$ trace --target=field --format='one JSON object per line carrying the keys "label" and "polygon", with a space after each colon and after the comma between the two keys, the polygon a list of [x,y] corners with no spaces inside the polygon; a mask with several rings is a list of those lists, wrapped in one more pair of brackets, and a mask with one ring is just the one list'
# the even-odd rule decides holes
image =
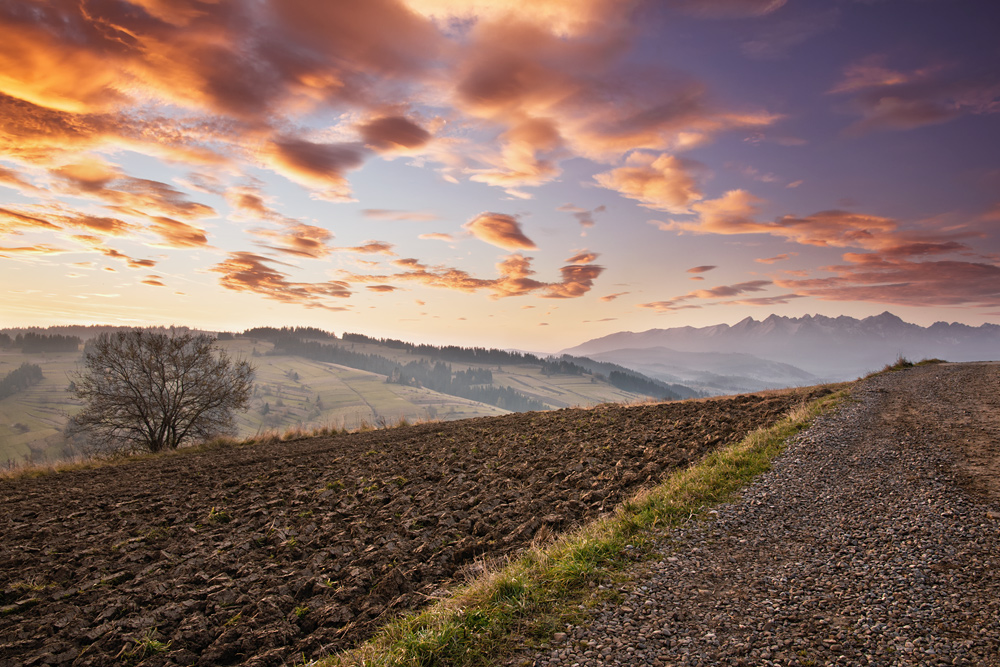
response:
{"label": "field", "polygon": [[[451,420],[506,414],[501,408],[421,388],[386,383],[385,376],[294,356],[270,355],[273,343],[238,339],[220,343],[232,356],[247,358],[257,367],[255,392],[249,409],[237,416],[238,437],[246,438],[269,432],[330,427],[352,430],[367,426],[393,425],[401,421]],[[68,387],[82,359],[79,353],[23,354],[19,352],[0,352],[0,377],[26,362],[40,365],[45,380],[26,391],[0,400],[0,465],[53,461],[76,454],[62,435],[67,418],[81,408]],[[616,389],[606,383],[592,382],[589,376],[544,376],[537,365],[507,365],[493,371],[495,385],[508,386],[553,408],[593,405],[608,402],[638,402],[646,397]],[[405,363],[421,358],[386,347],[356,344],[355,350],[388,357]],[[450,364],[455,371],[469,369],[469,364]]]}
{"label": "field", "polygon": [[22,354],[18,352],[0,351],[0,378],[26,362],[39,365],[44,375],[42,382],[21,393],[0,400],[0,464],[7,461],[22,462],[29,460],[53,460],[65,457],[65,440],[62,435],[62,429],[68,416],[79,410],[79,406],[69,391],[70,374],[76,370],[80,355],[75,353]]}
{"label": "field", "polygon": [[387,618],[430,601],[447,585],[479,570],[483,559],[498,558],[605,513],[638,489],[773,420],[811,393],[801,390],[776,394],[637,406],[606,406],[414,426],[297,441],[172,454],[109,467],[0,481],[0,662],[0,667],[25,663],[108,665],[142,659],[142,664],[278,665],[338,651],[366,638]]}

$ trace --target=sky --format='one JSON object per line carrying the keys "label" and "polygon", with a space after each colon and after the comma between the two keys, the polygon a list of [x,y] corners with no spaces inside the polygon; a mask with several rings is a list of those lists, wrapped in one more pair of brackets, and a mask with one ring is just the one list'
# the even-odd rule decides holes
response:
{"label": "sky", "polygon": [[233,332],[256,326],[312,326],[423,342],[554,351],[614,332],[813,314],[865,317],[888,310],[911,322],[1000,323],[1000,5],[993,0],[348,0],[0,0],[0,327],[67,324],[180,325]]}

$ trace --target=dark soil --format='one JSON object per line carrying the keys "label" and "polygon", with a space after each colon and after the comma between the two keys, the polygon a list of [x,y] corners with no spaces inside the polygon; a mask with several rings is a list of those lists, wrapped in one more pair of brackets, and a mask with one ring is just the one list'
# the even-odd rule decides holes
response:
{"label": "dark soil", "polygon": [[346,649],[367,637],[390,616],[425,604],[448,585],[480,569],[483,559],[503,556],[605,513],[636,490],[773,420],[820,389],[633,407],[607,406],[432,424],[260,446],[230,447],[41,477],[0,481],[0,665],[281,665]]}

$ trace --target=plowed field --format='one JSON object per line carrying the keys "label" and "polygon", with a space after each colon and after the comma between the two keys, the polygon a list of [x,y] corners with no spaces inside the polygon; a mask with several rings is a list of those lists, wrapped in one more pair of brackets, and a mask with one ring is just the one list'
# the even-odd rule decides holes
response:
{"label": "plowed field", "polygon": [[517,414],[256,446],[231,447],[32,478],[0,481],[0,665],[229,665],[281,665],[342,650],[368,637],[388,616],[420,606],[479,567],[482,559],[512,554],[536,541],[601,515],[642,487],[773,420],[817,390],[700,401]]}

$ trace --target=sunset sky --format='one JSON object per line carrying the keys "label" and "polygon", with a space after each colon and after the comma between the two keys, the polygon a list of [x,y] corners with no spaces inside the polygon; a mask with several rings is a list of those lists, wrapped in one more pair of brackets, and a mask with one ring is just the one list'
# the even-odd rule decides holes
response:
{"label": "sunset sky", "polygon": [[419,341],[554,351],[608,333],[814,313],[863,317],[889,310],[911,322],[1000,323],[1000,9],[997,0],[172,0],[25,0],[0,4],[0,327],[60,324],[178,324],[232,332],[259,325],[304,325]]}

